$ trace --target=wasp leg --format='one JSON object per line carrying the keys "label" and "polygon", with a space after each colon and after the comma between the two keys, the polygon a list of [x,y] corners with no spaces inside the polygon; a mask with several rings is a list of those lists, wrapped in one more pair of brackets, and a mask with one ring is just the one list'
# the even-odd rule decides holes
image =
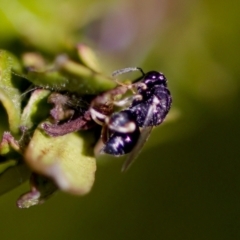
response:
{"label": "wasp leg", "polygon": [[142,99],[142,95],[139,94],[135,94],[137,95],[130,96],[123,99],[119,101],[114,101],[113,104],[118,107],[129,107],[132,103],[134,100],[141,101]]}
{"label": "wasp leg", "polygon": [[109,136],[109,130],[107,126],[106,125],[102,127],[101,135],[101,139],[104,144],[106,144],[107,140],[108,142]]}
{"label": "wasp leg", "polygon": [[98,124],[102,126],[103,126],[105,121],[106,115],[103,114],[99,112],[93,108],[90,108],[90,113],[93,120]]}

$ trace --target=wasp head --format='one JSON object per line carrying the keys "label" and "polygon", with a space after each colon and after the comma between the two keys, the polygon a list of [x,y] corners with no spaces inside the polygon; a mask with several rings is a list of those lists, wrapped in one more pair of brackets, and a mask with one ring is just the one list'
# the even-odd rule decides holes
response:
{"label": "wasp head", "polygon": [[146,84],[147,88],[152,88],[153,86],[160,85],[167,86],[167,81],[166,77],[162,73],[155,71],[151,71],[146,73],[142,82],[145,84]]}

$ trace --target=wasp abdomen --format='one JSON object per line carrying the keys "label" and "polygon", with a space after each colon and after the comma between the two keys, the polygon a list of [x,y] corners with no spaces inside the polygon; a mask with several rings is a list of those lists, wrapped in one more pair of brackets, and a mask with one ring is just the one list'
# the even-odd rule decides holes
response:
{"label": "wasp abdomen", "polygon": [[126,134],[127,133],[118,133],[116,132],[111,135],[111,137],[110,137],[102,150],[105,153],[117,156],[123,155],[128,153],[131,152],[139,138],[140,134],[140,132],[138,128],[134,131],[134,132]]}
{"label": "wasp abdomen", "polygon": [[108,125],[110,136],[104,147],[102,151],[109,154],[117,156],[129,153],[133,149],[137,142],[140,135],[140,131],[138,126],[136,125],[134,116],[133,115],[129,110],[125,110],[113,114],[108,121]]}

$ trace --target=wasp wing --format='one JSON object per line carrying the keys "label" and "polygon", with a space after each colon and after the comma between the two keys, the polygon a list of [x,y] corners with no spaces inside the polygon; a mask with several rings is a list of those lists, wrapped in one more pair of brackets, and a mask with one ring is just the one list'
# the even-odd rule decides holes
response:
{"label": "wasp wing", "polygon": [[129,168],[136,159],[139,154],[140,154],[141,150],[146,142],[150,134],[153,127],[151,125],[150,127],[146,127],[141,131],[141,135],[136,145],[132,151],[127,157],[127,158],[124,163],[122,167],[122,172],[124,172],[129,169]]}
{"label": "wasp wing", "polygon": [[156,110],[156,104],[153,103],[149,108],[147,115],[144,122],[140,137],[131,153],[130,152],[122,167],[122,172],[126,171],[132,164],[140,153],[141,151],[141,150],[148,139],[152,130],[153,126],[149,126],[152,119],[153,115]]}

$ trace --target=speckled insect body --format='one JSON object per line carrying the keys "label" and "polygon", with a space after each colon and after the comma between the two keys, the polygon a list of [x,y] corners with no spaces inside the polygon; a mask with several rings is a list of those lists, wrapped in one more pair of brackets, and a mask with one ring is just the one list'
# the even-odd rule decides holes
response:
{"label": "speckled insect body", "polygon": [[[137,90],[132,99],[132,101],[129,107],[111,115],[106,121],[106,125],[109,129],[109,137],[101,151],[115,156],[131,153],[127,160],[127,164],[125,164],[124,169],[126,169],[132,162],[141,149],[149,135],[153,126],[156,126],[162,123],[169,111],[171,106],[172,100],[170,92],[167,87],[167,80],[163,74],[155,71],[151,71],[145,74],[144,74],[142,78],[131,85],[131,87],[136,88]],[[140,135],[140,128],[142,129]]]}

